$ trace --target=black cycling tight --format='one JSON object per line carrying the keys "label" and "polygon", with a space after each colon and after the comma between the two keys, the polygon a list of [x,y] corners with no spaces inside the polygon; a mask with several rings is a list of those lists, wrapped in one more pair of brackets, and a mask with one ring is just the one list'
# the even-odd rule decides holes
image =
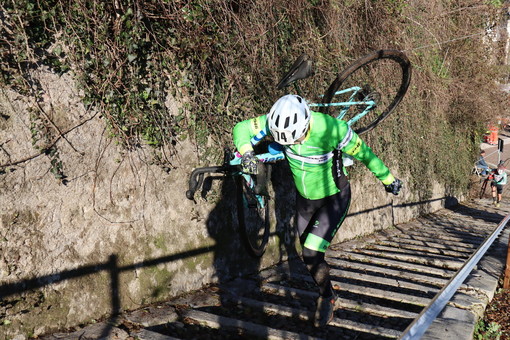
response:
{"label": "black cycling tight", "polygon": [[[298,195],[297,202],[297,225],[301,243],[303,247],[303,260],[319,289],[322,297],[330,297],[333,293],[329,272],[329,267],[325,260],[325,252],[330,243],[341,225],[347,213],[349,207],[351,196],[350,185],[346,182],[342,191],[334,195],[318,200],[308,200]],[[315,242],[307,242],[311,237]]]}
{"label": "black cycling tight", "polygon": [[306,266],[313,278],[318,287],[319,287],[320,295],[327,298],[333,295],[333,290],[330,279],[329,271],[329,267],[324,258],[325,257],[325,253],[312,250],[307,248],[303,248],[303,259]]}

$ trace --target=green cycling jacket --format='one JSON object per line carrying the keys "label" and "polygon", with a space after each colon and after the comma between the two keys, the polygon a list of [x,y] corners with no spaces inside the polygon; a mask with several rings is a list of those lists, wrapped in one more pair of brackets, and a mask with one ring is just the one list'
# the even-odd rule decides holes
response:
{"label": "green cycling jacket", "polygon": [[500,176],[500,173],[499,175],[496,169],[494,172],[494,176],[493,181],[495,184],[502,185],[506,185],[507,183],[507,176],[506,172],[503,172]]}
{"label": "green cycling jacket", "polygon": [[[388,185],[394,181],[394,177],[386,166],[346,123],[346,122],[318,112],[311,111],[312,115],[308,132],[302,143],[288,146],[284,146],[284,153],[289,163],[297,190],[306,199],[321,199],[339,192],[333,173],[333,150],[338,149],[365,164],[383,184]],[[233,142],[241,154],[254,149],[249,140],[263,129],[269,134],[267,123],[267,115],[257,117],[240,122],[233,128]]]}

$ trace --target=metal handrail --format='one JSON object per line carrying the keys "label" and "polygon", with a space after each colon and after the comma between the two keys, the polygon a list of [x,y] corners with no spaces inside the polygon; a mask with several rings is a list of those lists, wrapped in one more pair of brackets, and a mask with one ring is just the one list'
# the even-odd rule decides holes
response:
{"label": "metal handrail", "polygon": [[399,339],[402,340],[416,340],[421,338],[431,324],[436,318],[474,267],[485,254],[488,249],[506,226],[510,218],[510,213],[502,220],[498,226],[486,240],[482,244],[468,260],[436,295],[429,305],[423,309],[419,316],[406,328]]}

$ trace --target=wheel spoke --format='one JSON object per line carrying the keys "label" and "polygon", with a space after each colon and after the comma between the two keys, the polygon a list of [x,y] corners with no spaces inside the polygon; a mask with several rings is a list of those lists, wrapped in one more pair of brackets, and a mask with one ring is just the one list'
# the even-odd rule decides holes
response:
{"label": "wheel spoke", "polygon": [[269,209],[267,197],[254,194],[254,187],[250,186],[242,176],[238,177],[238,216],[240,231],[244,242],[249,252],[255,256],[260,256],[264,253],[269,237]]}
{"label": "wheel spoke", "polygon": [[[323,107],[323,112],[339,117],[353,125],[355,130],[359,135],[372,129],[390,114],[402,98],[407,90],[410,80],[410,64],[405,55],[397,51],[377,51],[354,62],[341,72],[326,92],[323,98],[323,104],[351,102],[334,110],[329,106]],[[346,89],[351,88],[360,90],[353,92],[337,91],[341,88]]]}

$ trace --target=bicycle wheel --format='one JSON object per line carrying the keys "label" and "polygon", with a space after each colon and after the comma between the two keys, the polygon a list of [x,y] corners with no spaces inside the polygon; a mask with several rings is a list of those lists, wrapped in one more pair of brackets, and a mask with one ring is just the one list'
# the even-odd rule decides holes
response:
{"label": "bicycle wheel", "polygon": [[482,184],[480,192],[480,199],[484,198],[486,190],[488,183],[488,179],[485,179]]}
{"label": "bicycle wheel", "polygon": [[[353,101],[362,101],[367,98],[376,102],[376,107],[370,110],[354,124],[354,131],[360,135],[371,130],[385,119],[401,101],[409,86],[411,78],[411,65],[406,55],[402,52],[395,50],[380,50],[371,53],[355,61],[339,74],[324,94],[322,104],[353,102]],[[345,108],[345,115],[342,119],[348,121],[367,109],[366,105],[358,104]],[[340,88],[347,89],[358,87],[363,89],[352,98],[353,92],[336,94]],[[332,114],[332,106],[326,106],[321,109],[323,113]]]}
{"label": "bicycle wheel", "polygon": [[[254,189],[254,183],[248,183],[244,176],[238,176],[236,181],[237,191],[237,212],[240,231],[242,239],[251,255],[258,257],[262,256],[266,249],[269,237],[270,226],[269,215],[269,201],[268,196],[255,194]],[[264,165],[269,173],[270,166]],[[255,181],[255,176],[251,176],[251,180]]]}

